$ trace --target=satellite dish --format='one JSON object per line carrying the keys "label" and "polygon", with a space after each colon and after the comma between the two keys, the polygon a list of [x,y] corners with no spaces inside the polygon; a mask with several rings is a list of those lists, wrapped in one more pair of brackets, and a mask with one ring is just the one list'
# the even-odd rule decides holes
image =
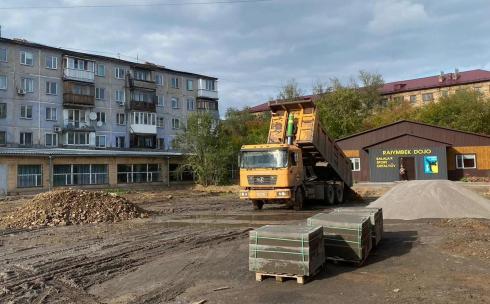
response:
{"label": "satellite dish", "polygon": [[92,120],[92,121],[97,119],[97,113],[95,112],[90,112],[89,115],[89,119]]}
{"label": "satellite dish", "polygon": [[100,127],[104,124],[103,123],[102,121],[97,121],[97,126]]}

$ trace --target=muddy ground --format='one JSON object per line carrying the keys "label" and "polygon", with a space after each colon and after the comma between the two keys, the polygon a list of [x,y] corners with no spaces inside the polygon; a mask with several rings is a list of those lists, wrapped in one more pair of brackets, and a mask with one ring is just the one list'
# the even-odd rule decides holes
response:
{"label": "muddy ground", "polygon": [[[252,212],[250,205],[238,200],[234,193],[203,192],[187,189],[173,189],[161,191],[136,191],[122,194],[142,207],[155,212],[150,218],[133,220],[111,224],[93,224],[25,230],[8,230],[0,227],[0,303],[193,303],[205,300],[209,303],[466,303],[490,303],[490,220],[421,220],[409,221],[387,220],[385,224],[385,238],[363,267],[358,268],[342,264],[327,264],[327,270],[303,286],[291,280],[279,284],[273,278],[256,283],[254,274],[248,271],[248,229],[266,224],[298,223],[327,207],[314,205],[310,210],[298,212],[286,209],[279,205],[266,205],[264,211]],[[25,197],[0,202],[0,216],[23,204]]]}

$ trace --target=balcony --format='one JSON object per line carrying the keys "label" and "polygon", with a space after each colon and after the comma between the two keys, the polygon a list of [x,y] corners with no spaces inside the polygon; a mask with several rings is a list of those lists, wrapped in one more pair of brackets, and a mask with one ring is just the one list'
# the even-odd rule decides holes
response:
{"label": "balcony", "polygon": [[144,102],[132,100],[126,103],[128,110],[132,111],[151,112],[156,112],[156,101]]}
{"label": "balcony", "polygon": [[131,89],[135,88],[139,88],[147,90],[156,91],[156,85],[154,81],[148,81],[135,79],[131,77],[129,79],[129,85]]}
{"label": "balcony", "polygon": [[130,137],[130,148],[149,149],[155,149],[156,147],[156,135],[145,135],[131,134]]}
{"label": "balcony", "polygon": [[157,129],[156,125],[142,124],[130,124],[130,132],[134,134],[155,134],[157,133]]}
{"label": "balcony", "polygon": [[212,91],[204,89],[198,89],[198,97],[200,97],[212,99],[218,99],[218,92],[216,91]]}
{"label": "balcony", "polygon": [[63,105],[67,105],[84,106],[91,107],[95,106],[95,96],[93,95],[83,95],[71,93],[64,93],[63,96]]}
{"label": "balcony", "polygon": [[89,122],[71,121],[65,119],[63,125],[63,131],[80,131],[95,132],[95,127],[91,126]]}
{"label": "balcony", "polygon": [[94,83],[94,81],[95,75],[93,71],[80,70],[67,68],[64,68],[64,78],[66,79],[80,81],[85,82]]}

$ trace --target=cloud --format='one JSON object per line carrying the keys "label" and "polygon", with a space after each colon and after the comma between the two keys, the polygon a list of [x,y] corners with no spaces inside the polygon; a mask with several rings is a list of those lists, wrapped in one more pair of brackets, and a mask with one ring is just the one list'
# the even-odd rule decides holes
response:
{"label": "cloud", "polygon": [[378,0],[374,6],[374,15],[372,20],[368,24],[368,29],[373,33],[382,35],[392,33],[424,26],[429,19],[428,15],[425,9],[424,5],[406,0]]}

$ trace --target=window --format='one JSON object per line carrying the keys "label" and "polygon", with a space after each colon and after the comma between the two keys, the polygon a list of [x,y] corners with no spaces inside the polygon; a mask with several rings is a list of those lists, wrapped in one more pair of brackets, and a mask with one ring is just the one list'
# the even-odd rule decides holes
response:
{"label": "window", "polygon": [[117,175],[118,183],[136,183],[157,182],[161,181],[160,177],[160,168],[158,164],[118,164],[117,171]]}
{"label": "window", "polygon": [[25,146],[31,146],[33,142],[33,137],[31,132],[21,132],[20,135],[20,139],[19,141],[20,145]]}
{"label": "window", "polygon": [[42,169],[41,165],[17,165],[17,187],[19,188],[38,187],[42,187]]}
{"label": "window", "polygon": [[433,100],[433,93],[425,93],[423,94],[422,95],[423,101],[425,102],[429,102]]}
{"label": "window", "polygon": [[54,133],[46,133],[45,136],[45,146],[50,147],[57,147],[58,145],[58,134]]}
{"label": "window", "polygon": [[89,61],[77,58],[69,57],[65,57],[65,64],[68,69],[86,71],[90,72],[94,72],[94,70],[95,62],[91,61]]}
{"label": "window", "polygon": [[125,125],[125,114],[123,113],[117,113],[116,120],[118,125]]}
{"label": "window", "polygon": [[443,90],[442,92],[441,90],[441,95],[444,97],[448,97],[449,93],[448,90]]}
{"label": "window", "polygon": [[31,52],[21,51],[20,54],[20,62],[22,65],[26,65],[33,66],[33,55]]}
{"label": "window", "polygon": [[187,110],[192,111],[194,111],[195,107],[195,102],[193,98],[188,98],[187,101]]}
{"label": "window", "polygon": [[394,98],[393,96],[393,100],[395,103],[399,103],[403,102],[404,98],[403,96],[395,96]]}
{"label": "window", "polygon": [[456,155],[456,168],[459,169],[472,169],[476,168],[476,155],[472,154],[466,154],[462,155]]}
{"label": "window", "polygon": [[103,164],[89,164],[85,165],[77,164],[73,164],[69,165],[53,165],[53,182],[54,186],[80,185],[108,184],[108,166]]}
{"label": "window", "polygon": [[415,95],[410,95],[410,101],[413,105],[414,104],[417,102],[417,96]]}
{"label": "window", "polygon": [[482,90],[480,86],[476,87],[474,87],[475,92],[482,93]]}
{"label": "window", "polygon": [[56,82],[47,81],[46,84],[46,94],[49,95],[57,95],[58,93],[58,87]]}
{"label": "window", "polygon": [[164,126],[164,117],[158,117],[157,120],[157,127],[159,127],[163,128]]}
{"label": "window", "polygon": [[173,110],[174,109],[178,109],[179,107],[179,99],[175,97],[172,97],[171,101],[172,105]]}
{"label": "window", "polygon": [[164,150],[165,148],[165,142],[164,138],[159,138],[158,141],[158,149]]}
{"label": "window", "polygon": [[0,75],[0,90],[6,90],[7,88],[7,76],[5,75]]}
{"label": "window", "polygon": [[0,145],[6,145],[6,131],[0,131]]}
{"label": "window", "polygon": [[123,90],[115,90],[114,94],[114,98],[116,102],[124,102],[125,100],[125,95]]}
{"label": "window", "polygon": [[171,87],[177,89],[179,88],[179,78],[175,77],[172,77],[171,80]]}
{"label": "window", "polygon": [[141,102],[151,102],[153,99],[155,95],[154,95],[150,93],[139,91],[134,91],[131,93],[132,99],[132,101]]}
{"label": "window", "polygon": [[124,148],[125,146],[125,137],[123,136],[116,136],[116,147],[119,148]]}
{"label": "window", "polygon": [[104,100],[105,98],[105,88],[95,88],[95,98],[98,100]]}
{"label": "window", "polygon": [[180,129],[180,120],[177,118],[172,118],[172,129]]}
{"label": "window", "polygon": [[48,69],[57,69],[58,65],[58,58],[54,56],[46,56],[45,59],[45,67]]}
{"label": "window", "polygon": [[99,121],[105,124],[106,121],[106,117],[105,112],[95,112],[97,113],[97,117],[96,121],[100,122]]}
{"label": "window", "polygon": [[47,107],[46,110],[46,120],[49,121],[56,121],[57,119],[57,108],[53,107]]}
{"label": "window", "polygon": [[352,165],[351,167],[352,171],[360,171],[360,158],[350,158]]}
{"label": "window", "polygon": [[7,104],[5,103],[0,103],[0,119],[2,118],[6,118],[7,112]]}
{"label": "window", "polygon": [[155,81],[156,85],[161,86],[163,86],[164,82],[164,79],[162,74],[156,74],[155,77]]}
{"label": "window", "polygon": [[20,118],[25,119],[32,119],[32,106],[30,105],[21,105],[21,109]]}
{"label": "window", "polygon": [[156,115],[155,113],[141,112],[133,112],[131,118],[132,119],[131,123],[136,124],[156,125]]}
{"label": "window", "polygon": [[33,93],[34,91],[34,80],[31,78],[21,78],[21,82],[22,88],[25,92],[29,93]]}
{"label": "window", "polygon": [[157,97],[157,106],[164,107],[164,96],[160,95],[158,96]]}
{"label": "window", "polygon": [[192,91],[193,89],[193,80],[189,80],[189,78],[186,83],[186,87],[188,91]]}
{"label": "window", "polygon": [[136,80],[147,81],[151,81],[151,75],[149,71],[143,70],[134,70],[133,75],[134,73],[134,77]]}
{"label": "window", "polygon": [[216,87],[215,86],[215,81],[213,80],[205,80],[205,89],[209,91],[215,91]]}
{"label": "window", "polygon": [[95,140],[95,146],[99,148],[105,148],[106,146],[106,135],[96,135]]}
{"label": "window", "polygon": [[8,60],[8,53],[6,48],[0,48],[0,61],[3,62],[7,62]]}
{"label": "window", "polygon": [[68,123],[74,124],[77,128],[78,127],[80,123],[85,123],[86,121],[85,114],[85,110],[71,109],[69,109],[67,110],[68,114],[68,120],[67,118]]}
{"label": "window", "polygon": [[67,145],[89,145],[89,133],[87,132],[67,132],[66,135],[66,139]]}
{"label": "window", "polygon": [[124,79],[125,75],[125,70],[122,68],[116,67],[115,70],[115,78],[118,79]]}
{"label": "window", "polygon": [[96,72],[95,74],[100,77],[105,77],[105,65],[101,64],[96,64]]}

